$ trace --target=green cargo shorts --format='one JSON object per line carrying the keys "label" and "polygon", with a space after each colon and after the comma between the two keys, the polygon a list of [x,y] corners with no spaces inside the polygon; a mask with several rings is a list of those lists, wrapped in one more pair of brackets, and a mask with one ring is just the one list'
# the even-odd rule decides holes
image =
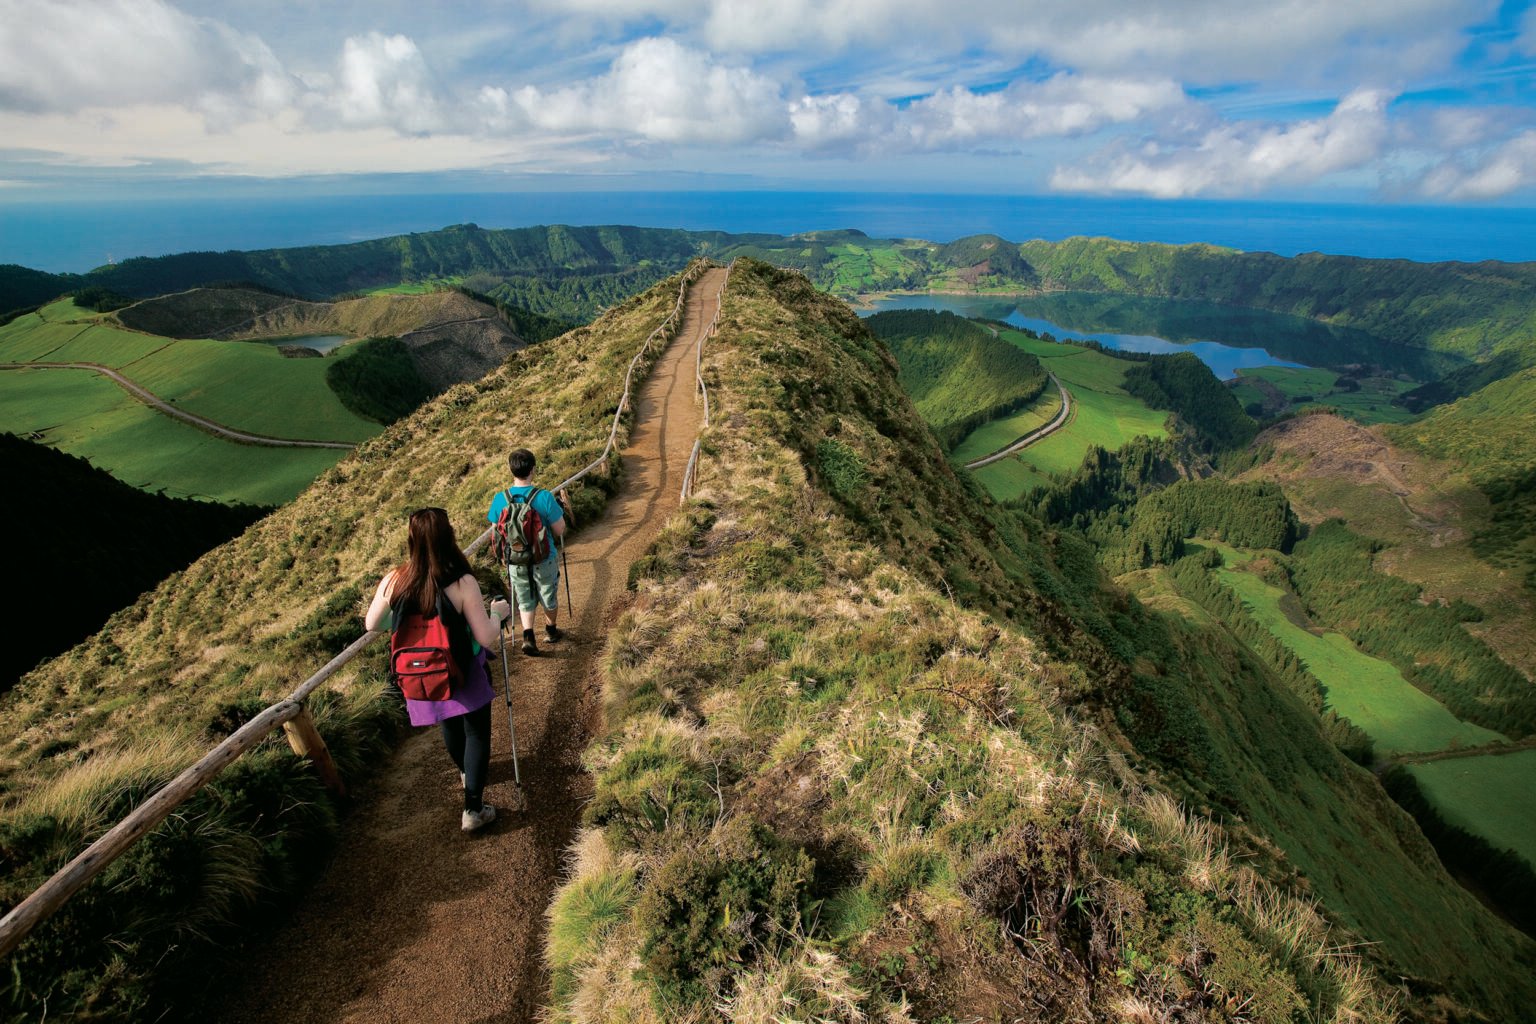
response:
{"label": "green cargo shorts", "polygon": [[530,580],[530,570],[525,567],[515,566],[509,567],[516,607],[521,611],[531,611],[537,603],[552,612],[558,609],[559,562],[553,558],[532,567]]}

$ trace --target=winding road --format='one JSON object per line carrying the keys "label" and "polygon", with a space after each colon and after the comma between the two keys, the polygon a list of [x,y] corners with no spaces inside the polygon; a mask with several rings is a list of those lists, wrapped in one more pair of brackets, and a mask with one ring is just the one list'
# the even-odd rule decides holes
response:
{"label": "winding road", "polygon": [[[493,754],[487,800],[504,811],[486,833],[467,837],[458,830],[458,778],[436,730],[420,730],[403,743],[349,816],[337,855],[291,922],[266,942],[241,952],[242,970],[218,1006],[221,1021],[330,1024],[534,1021],[547,1001],[549,980],[542,956],[548,908],[591,785],[580,756],[599,726],[600,661],[609,631],[628,603],[627,568],[647,549],[679,502],[680,485],[701,418],[695,399],[693,349],[714,319],[726,270],[712,268],[689,287],[681,326],[637,395],[634,430],[623,454],[623,484],[600,518],[574,536],[568,555],[573,610],[561,609],[566,638],[531,660],[511,650],[512,691],[526,811],[510,811],[516,800],[504,702],[494,702]],[[496,687],[502,689],[501,668],[492,664]]]}
{"label": "winding road", "polygon": [[177,408],[115,370],[101,364],[86,362],[38,362],[16,363],[0,363],[0,369],[76,369],[92,371],[107,376],[131,395],[160,412],[218,437],[240,443],[260,446],[294,448],[314,448],[352,450],[356,444],[340,442],[274,438],[241,431]]}
{"label": "winding road", "polygon": [[1059,390],[1062,401],[1061,407],[1056,417],[1049,423],[1016,440],[1007,446],[983,457],[964,464],[965,468],[974,470],[998,461],[1040,440],[1064,426],[1070,417],[1072,407],[1071,394],[1055,375],[1047,373],[1051,380]]}

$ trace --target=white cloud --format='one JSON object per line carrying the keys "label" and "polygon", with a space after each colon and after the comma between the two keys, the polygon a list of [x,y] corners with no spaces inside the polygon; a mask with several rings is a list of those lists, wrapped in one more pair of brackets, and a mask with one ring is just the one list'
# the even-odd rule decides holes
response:
{"label": "white cloud", "polygon": [[1421,190],[1426,196],[1454,200],[1492,200],[1536,184],[1536,130],[1526,130],[1500,144],[1480,158],[1469,161],[1456,158],[1448,159],[1430,170],[1421,181]]}
{"label": "white cloud", "polygon": [[272,51],[257,37],[235,31],[222,23],[190,16],[159,0],[0,0],[0,110],[43,112],[76,109],[85,106],[122,106],[150,102],[226,110],[232,102],[269,110],[288,102],[291,86]]}
{"label": "white cloud", "polygon": [[1019,58],[1037,56],[1078,71],[1130,77],[1171,76],[1199,85],[1230,81],[1398,81],[1401,77],[1448,66],[1464,45],[1462,29],[1493,17],[1499,0],[1274,0],[1263,6],[1219,0],[1163,0],[1154,4],[1124,0],[1032,0],[1007,4],[989,0],[543,0],[539,8],[588,15],[603,23],[643,23],[657,20],[713,49],[735,53],[766,54],[810,50],[857,56],[859,50],[894,50],[915,58],[959,54],[978,48]]}
{"label": "white cloud", "polygon": [[549,91],[526,85],[509,96],[533,126],[564,134],[595,132],[634,136],[653,142],[726,144],[780,137],[789,131],[788,113],[779,84],[746,68],[719,64],[709,55],[665,38],[644,38],[627,46],[603,76]]}
{"label": "white cloud", "polygon": [[1051,177],[1051,187],[1064,191],[1140,193],[1162,198],[1177,198],[1203,194],[1246,194],[1279,185],[1310,183],[1331,174],[1368,166],[1383,156],[1390,134],[1385,110],[1392,96],[1376,90],[1359,90],[1345,97],[1327,117],[1284,124],[1230,123],[1212,129],[1188,145],[1147,142],[1127,152],[1106,154],[1074,167],[1058,167]]}
{"label": "white cloud", "polygon": [[1519,25],[1519,32],[1516,42],[1516,47],[1519,52],[1528,55],[1536,55],[1536,6],[1526,10],[1521,17]]}
{"label": "white cloud", "polygon": [[334,114],[344,124],[360,127],[391,127],[408,134],[422,134],[446,127],[440,90],[416,43],[404,35],[384,35],[377,32],[345,39],[337,76],[329,88],[310,99],[317,109]]}

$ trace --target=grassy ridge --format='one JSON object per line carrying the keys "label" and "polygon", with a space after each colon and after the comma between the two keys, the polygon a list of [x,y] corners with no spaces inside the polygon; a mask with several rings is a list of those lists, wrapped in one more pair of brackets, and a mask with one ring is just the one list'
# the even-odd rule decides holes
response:
{"label": "grassy ridge", "polygon": [[[512,435],[536,441],[545,471],[557,477],[589,463],[602,448],[629,359],[676,301],[675,283],[626,304],[592,327],[516,353],[507,366],[476,383],[456,386],[358,449],[298,498],[112,617],[98,635],[28,675],[5,697],[0,722],[0,901],[11,905],[154,788],[265,704],[285,694],[362,632],[361,618],[369,588],[402,554],[404,512],[429,503],[444,506],[470,539],[481,523],[486,496],[505,481],[505,451],[487,440]],[[8,1017],[53,1019],[134,1020],[172,1008],[194,1020],[204,992],[215,997],[219,953],[230,936],[279,905],[322,863],[335,831],[335,809],[309,768],[277,737],[266,741],[49,921],[13,955],[0,995]],[[376,647],[331,679],[314,703],[318,725],[345,775],[355,780],[378,761],[404,717],[383,676],[385,653]],[[612,479],[599,477],[572,493],[580,520],[599,509]],[[539,404],[508,400],[530,389],[544,396]]]}
{"label": "grassy ridge", "polygon": [[[1025,1012],[1009,999],[1021,980],[1059,1016],[1162,1011],[1196,982],[1178,963],[1193,943],[1223,942],[1225,990],[1263,1020],[1372,1018],[1380,1004],[1347,1003],[1337,974],[1311,975],[1274,943],[1281,931],[1242,894],[1262,890],[1200,820],[1159,818],[1162,786],[1226,819],[1252,870],[1276,882],[1303,884],[1398,972],[1408,965],[1425,1009],[1447,991],[1505,1016],[1531,995],[1522,972],[1536,951],[1470,901],[1438,868],[1428,847],[1369,777],[1337,755],[1306,705],[1223,633],[1153,616],[1108,588],[1082,543],[999,507],[946,465],[876,349],[845,310],[818,300],[803,278],[739,264],[706,372],[724,414],[706,438],[702,490],[633,570],[640,595],[613,635],[604,672],[609,732],[588,756],[597,785],[570,879],[554,905],[548,949],[558,1020],[766,1019],[793,1010],[833,1020],[996,1017]],[[1068,716],[1095,721],[1108,746],[1076,747]],[[1010,906],[1030,908],[1030,941],[1009,939]],[[1159,785],[1143,790],[1126,760],[1160,771]],[[1051,901],[1069,885],[1081,896],[1076,912]],[[1121,932],[1105,926],[1109,906],[1125,912]],[[1095,774],[1094,763],[1123,771],[1119,783]],[[1109,892],[1136,893],[1132,910]]]}
{"label": "grassy ridge", "polygon": [[1044,391],[1048,379],[1037,358],[996,337],[990,329],[951,314],[917,310],[880,313],[865,320],[870,330],[889,346],[898,363],[903,386],[946,449],[951,449],[983,424],[1027,406]]}

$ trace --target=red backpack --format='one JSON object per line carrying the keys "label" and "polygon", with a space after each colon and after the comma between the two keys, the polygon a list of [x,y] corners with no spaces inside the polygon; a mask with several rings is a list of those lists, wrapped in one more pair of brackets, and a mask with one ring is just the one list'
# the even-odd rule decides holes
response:
{"label": "red backpack", "polygon": [[491,558],[501,564],[530,568],[545,561],[550,553],[550,542],[548,529],[533,504],[534,497],[541,492],[538,487],[523,494],[514,495],[509,488],[504,494],[506,502],[493,528],[490,549]]}
{"label": "red backpack", "polygon": [[442,701],[450,698],[454,689],[463,679],[463,673],[454,655],[453,628],[456,617],[446,596],[439,590],[434,616],[429,618],[417,612],[403,612],[403,605],[392,609],[390,675],[406,699],[424,701]]}

